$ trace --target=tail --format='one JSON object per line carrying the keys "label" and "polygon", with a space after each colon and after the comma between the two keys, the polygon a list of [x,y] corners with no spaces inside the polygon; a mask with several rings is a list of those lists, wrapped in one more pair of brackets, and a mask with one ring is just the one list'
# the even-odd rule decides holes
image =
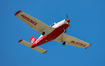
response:
{"label": "tail", "polygon": [[[20,40],[19,43],[20,43],[31,48],[32,46],[34,46],[30,43],[24,40]],[[44,53],[48,52],[46,50],[41,48],[37,46],[37,47],[32,48],[33,49],[39,52],[44,54]]]}
{"label": "tail", "polygon": [[33,36],[30,38],[31,44],[35,44],[35,42],[37,39]]}

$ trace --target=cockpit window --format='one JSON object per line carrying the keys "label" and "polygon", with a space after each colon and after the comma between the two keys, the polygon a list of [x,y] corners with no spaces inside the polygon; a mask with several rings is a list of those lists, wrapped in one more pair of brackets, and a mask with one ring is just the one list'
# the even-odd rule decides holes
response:
{"label": "cockpit window", "polygon": [[54,23],[51,25],[51,28],[54,24]]}
{"label": "cockpit window", "polygon": [[56,22],[52,24],[51,27],[56,24],[58,23]]}

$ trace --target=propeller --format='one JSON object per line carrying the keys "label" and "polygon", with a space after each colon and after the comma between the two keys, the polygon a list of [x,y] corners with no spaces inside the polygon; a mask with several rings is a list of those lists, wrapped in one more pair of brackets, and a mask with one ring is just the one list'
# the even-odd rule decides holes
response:
{"label": "propeller", "polygon": [[67,13],[66,16],[67,19],[64,19],[68,22],[69,28],[70,26],[70,19],[68,19],[68,15]]}

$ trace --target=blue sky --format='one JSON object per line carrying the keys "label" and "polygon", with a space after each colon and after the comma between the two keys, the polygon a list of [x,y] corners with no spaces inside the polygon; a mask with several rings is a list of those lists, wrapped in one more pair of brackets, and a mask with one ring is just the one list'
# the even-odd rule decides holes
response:
{"label": "blue sky", "polygon": [[[0,66],[105,66],[105,25],[105,1],[103,0],[0,0],[0,23],[1,21],[0,28],[0,37],[1,35],[0,42]],[[67,45],[64,46],[60,43],[53,41],[47,43],[40,46],[41,47],[47,50],[48,52],[44,54],[42,54],[34,50],[23,45],[18,43],[19,40],[22,39],[26,40],[26,41],[30,42],[30,37],[33,36],[37,38],[41,35],[40,34],[32,29],[27,25],[15,16],[13,15],[19,10],[21,10],[26,13],[40,20],[45,23],[45,24],[50,25],[55,22],[58,22],[66,18],[66,13],[68,14],[71,21],[71,28],[68,28],[66,34],[76,37],[85,41],[92,44],[92,46],[87,49],[84,49]]]}

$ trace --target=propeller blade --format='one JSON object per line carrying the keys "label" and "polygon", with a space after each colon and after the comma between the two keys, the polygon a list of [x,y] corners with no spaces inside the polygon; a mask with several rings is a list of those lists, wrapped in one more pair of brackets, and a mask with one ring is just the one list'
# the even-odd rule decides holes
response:
{"label": "propeller blade", "polygon": [[70,28],[70,21],[68,24]]}
{"label": "propeller blade", "polygon": [[[68,14],[66,14],[66,18],[68,18],[64,20],[70,19],[68,17]],[[70,22],[68,23],[69,27],[71,27],[70,24]]]}
{"label": "propeller blade", "polygon": [[66,18],[68,19],[68,14],[66,14]]}

